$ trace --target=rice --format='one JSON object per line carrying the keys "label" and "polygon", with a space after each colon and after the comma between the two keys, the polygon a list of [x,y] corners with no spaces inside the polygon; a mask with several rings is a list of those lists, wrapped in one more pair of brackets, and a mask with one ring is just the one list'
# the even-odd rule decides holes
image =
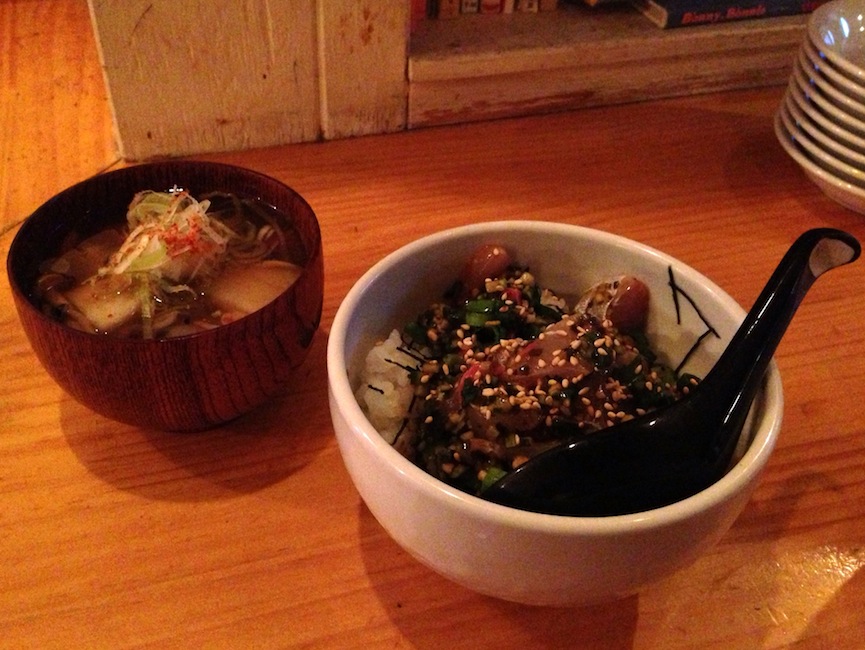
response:
{"label": "rice", "polygon": [[393,443],[403,424],[409,409],[413,393],[408,372],[404,366],[415,366],[417,361],[399,349],[402,343],[398,330],[393,330],[387,339],[376,344],[367,355],[360,379],[360,386],[355,394],[359,403],[365,412],[370,422],[389,443]]}

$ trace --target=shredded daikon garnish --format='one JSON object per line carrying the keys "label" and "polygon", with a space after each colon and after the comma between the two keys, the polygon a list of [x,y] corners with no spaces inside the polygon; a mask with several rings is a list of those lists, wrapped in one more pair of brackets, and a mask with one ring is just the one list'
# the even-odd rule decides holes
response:
{"label": "shredded daikon garnish", "polygon": [[119,249],[98,272],[99,277],[114,274],[148,272],[157,280],[163,277],[179,283],[184,282],[203,272],[209,272],[221,263],[229,241],[236,235],[221,221],[207,215],[209,200],[198,201],[187,192],[176,188],[170,192],[143,191],[135,194],[126,216],[131,231]]}

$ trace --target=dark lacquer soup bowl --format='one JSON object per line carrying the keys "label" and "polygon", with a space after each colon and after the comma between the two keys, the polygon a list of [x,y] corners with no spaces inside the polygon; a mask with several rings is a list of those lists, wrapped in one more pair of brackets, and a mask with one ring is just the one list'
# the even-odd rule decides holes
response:
{"label": "dark lacquer soup bowl", "polygon": [[[38,208],[22,225],[10,247],[6,267],[19,319],[39,360],[56,382],[76,400],[103,416],[129,424],[162,430],[185,431],[208,429],[237,418],[283,392],[291,376],[306,357],[320,322],[323,294],[323,258],[319,225],[313,209],[297,192],[281,182],[257,172],[230,165],[193,161],[169,161],[133,166],[95,176],[62,191]],[[292,234],[302,257],[294,283],[259,308],[226,324],[169,338],[129,338],[76,329],[61,322],[49,312],[36,288],[46,264],[70,245],[114,225],[124,224],[132,196],[143,190],[167,191],[185,188],[191,195],[228,194],[267,206]]]}

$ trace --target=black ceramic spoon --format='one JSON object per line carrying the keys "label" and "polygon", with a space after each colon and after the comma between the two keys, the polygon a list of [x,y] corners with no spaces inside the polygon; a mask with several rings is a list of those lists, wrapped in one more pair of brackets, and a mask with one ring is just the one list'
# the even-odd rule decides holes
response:
{"label": "black ceramic spoon", "polygon": [[798,306],[817,277],[831,269],[854,261],[862,251],[859,242],[847,233],[832,229],[816,229],[805,232],[789,249],[721,357],[699,386],[687,397],[671,405],[625,423],[570,440],[540,454],[488,488],[483,495],[486,499],[521,509],[554,514],[581,516],[604,516],[633,513],[667,505],[695,494],[713,483],[726,473],[750,408],[771,359]]}

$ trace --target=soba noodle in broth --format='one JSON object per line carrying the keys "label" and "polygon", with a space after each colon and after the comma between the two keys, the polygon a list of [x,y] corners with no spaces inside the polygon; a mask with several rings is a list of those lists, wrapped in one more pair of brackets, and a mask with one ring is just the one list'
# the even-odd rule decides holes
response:
{"label": "soba noodle in broth", "polygon": [[267,204],[227,194],[211,194],[196,200],[187,192],[177,189],[167,192],[146,191],[136,194],[128,208],[126,226],[102,230],[47,262],[37,283],[37,293],[47,314],[79,330],[123,337],[161,339],[185,335],[227,324],[263,307],[287,289],[299,276],[307,259],[303,246],[288,217]]}

